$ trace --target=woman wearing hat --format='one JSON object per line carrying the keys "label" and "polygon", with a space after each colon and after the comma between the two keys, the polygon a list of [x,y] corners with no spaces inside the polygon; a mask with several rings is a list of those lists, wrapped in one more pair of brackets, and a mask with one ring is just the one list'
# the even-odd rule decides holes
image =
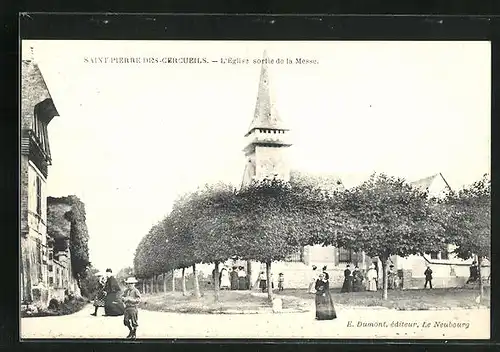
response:
{"label": "woman wearing hat", "polygon": [[111,268],[106,270],[107,279],[104,290],[106,292],[105,307],[105,314],[108,316],[118,316],[123,315],[124,309],[123,304],[120,299],[119,294],[121,289],[116,278],[114,277]]}
{"label": "woman wearing hat", "polygon": [[331,295],[329,289],[329,281],[326,277],[325,273],[321,272],[319,275],[315,285],[316,292],[315,295],[316,319],[319,320],[332,320],[337,318],[336,312],[333,303]]}
{"label": "woman wearing hat", "polygon": [[312,274],[311,281],[310,283],[308,292],[311,294],[312,294],[316,293],[315,285],[318,278],[318,274],[317,267],[318,266],[314,265],[312,267]]}
{"label": "woman wearing hat", "polygon": [[106,280],[103,273],[100,272],[96,274],[97,278],[96,292],[94,298],[93,304],[95,308],[95,309],[94,313],[90,314],[93,316],[97,316],[97,312],[99,307],[105,307],[105,301],[106,295],[104,291],[104,287],[106,282]]}
{"label": "woman wearing hat", "polygon": [[369,270],[368,270],[366,275],[367,277],[367,290],[370,291],[374,292],[377,291],[377,285],[376,281],[378,274],[377,276],[377,272],[375,269],[375,264],[372,263],[370,266]]}

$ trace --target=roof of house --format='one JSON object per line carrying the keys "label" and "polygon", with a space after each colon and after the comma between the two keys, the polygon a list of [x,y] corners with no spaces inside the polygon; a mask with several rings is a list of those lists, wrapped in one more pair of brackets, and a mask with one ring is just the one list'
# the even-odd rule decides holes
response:
{"label": "roof of house", "polygon": [[[35,105],[43,102],[43,107],[49,110],[50,119],[54,116],[60,116],[54,104],[42,74],[37,64],[32,60],[22,60],[21,73],[21,117],[33,117]],[[30,127],[28,126],[23,126],[24,127]]]}
{"label": "roof of house", "polygon": [[[267,64],[264,61],[262,64],[258,89],[257,99],[253,118],[247,132],[249,132],[256,128],[273,129],[287,129],[276,107],[276,103],[270,83],[270,77]],[[264,59],[268,58],[265,50],[262,58]]]}
{"label": "roof of house", "polygon": [[447,190],[451,190],[450,186],[444,177],[441,173],[438,173],[433,175],[411,182],[410,183],[410,184],[423,190],[426,190],[430,188],[436,181],[441,180],[443,181]]}

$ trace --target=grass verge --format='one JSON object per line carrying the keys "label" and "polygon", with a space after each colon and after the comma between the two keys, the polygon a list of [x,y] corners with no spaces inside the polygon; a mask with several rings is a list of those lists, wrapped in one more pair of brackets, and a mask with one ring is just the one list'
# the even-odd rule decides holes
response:
{"label": "grass verge", "polygon": [[[250,312],[254,313],[263,312],[270,312],[271,306],[266,297],[260,295],[256,296],[249,291],[220,291],[220,297],[219,302],[215,302],[213,291],[205,291],[199,299],[190,294],[184,297],[181,292],[172,292],[143,295],[139,308],[154,311],[188,313],[214,314],[244,312]],[[302,299],[297,297],[287,297],[283,299],[283,309],[299,311],[303,311],[307,309]]]}
{"label": "grass verge", "polygon": [[[382,291],[372,292],[363,292],[339,293],[337,289],[331,290],[332,298],[335,304],[350,306],[365,307],[383,307],[391,309],[404,310],[422,310],[445,309],[490,307],[490,288],[485,289],[485,297],[478,304],[476,300],[479,294],[477,290],[460,288],[446,288],[448,289],[416,290],[388,290],[388,300],[382,300]],[[280,293],[287,296],[292,296],[303,299],[314,299],[314,295],[309,293],[304,289],[286,289]]]}

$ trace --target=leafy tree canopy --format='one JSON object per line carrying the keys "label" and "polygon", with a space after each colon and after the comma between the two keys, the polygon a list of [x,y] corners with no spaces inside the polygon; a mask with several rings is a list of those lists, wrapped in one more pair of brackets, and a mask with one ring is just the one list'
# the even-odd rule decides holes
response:
{"label": "leafy tree canopy", "polygon": [[446,199],[440,203],[441,216],[442,223],[446,230],[447,237],[450,242],[456,246],[455,253],[459,258],[466,259],[470,258],[474,255],[490,258],[491,238],[491,181],[486,174],[482,179],[464,188],[457,192],[451,192]]}

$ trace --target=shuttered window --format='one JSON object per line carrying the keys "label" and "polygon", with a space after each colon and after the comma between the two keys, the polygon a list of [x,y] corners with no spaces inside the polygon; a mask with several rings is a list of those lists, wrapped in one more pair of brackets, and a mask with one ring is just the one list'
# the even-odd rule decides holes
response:
{"label": "shuttered window", "polygon": [[42,216],[42,184],[41,180],[39,176],[36,176],[36,211],[37,215]]}

